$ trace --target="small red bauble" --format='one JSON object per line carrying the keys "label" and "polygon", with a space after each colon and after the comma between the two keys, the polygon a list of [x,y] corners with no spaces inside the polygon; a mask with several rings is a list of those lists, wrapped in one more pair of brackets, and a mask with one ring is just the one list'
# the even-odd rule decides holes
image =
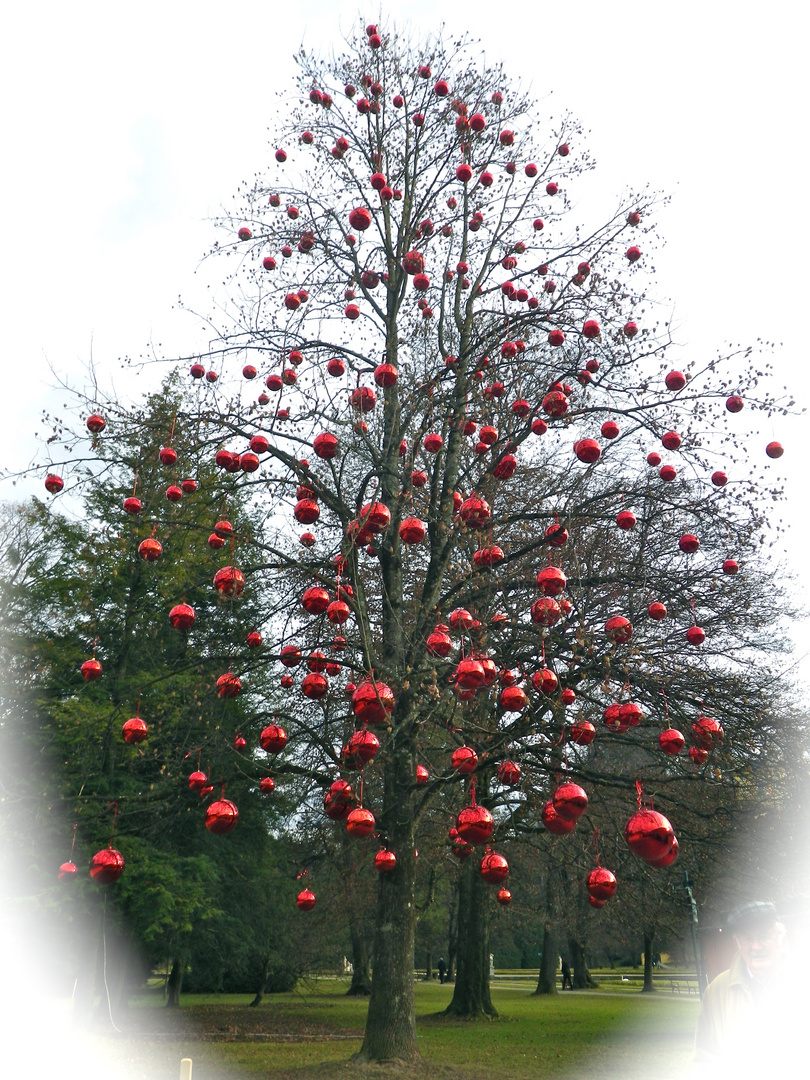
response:
{"label": "small red bauble", "polygon": [[665,448],[672,451],[677,450],[681,444],[681,437],[676,431],[667,431],[662,437],[661,441]]}
{"label": "small red bauble", "polygon": [[82,665],[80,669],[83,677],[86,681],[91,681],[96,679],[102,674],[102,664],[95,658],[86,660]]}
{"label": "small red bauble", "polygon": [[741,411],[744,405],[743,400],[739,395],[731,395],[726,402],[726,409],[732,413],[737,413]]}
{"label": "small red bauble", "polygon": [[720,745],[724,737],[724,730],[717,720],[706,716],[700,716],[692,725],[692,737],[696,745],[704,749],[709,750]]}
{"label": "small red bauble", "polygon": [[616,438],[621,431],[615,421],[611,420],[606,420],[601,427],[601,433],[604,438],[611,440]]}
{"label": "small red bauble", "polygon": [[557,813],[552,800],[548,800],[544,806],[541,815],[541,820],[545,828],[551,833],[555,835],[565,835],[573,831],[576,826],[576,819],[567,819],[562,817]]}
{"label": "small red bauble", "polygon": [[632,637],[633,631],[632,625],[628,619],[622,616],[614,616],[607,621],[605,625],[605,632],[609,639],[615,644],[623,644],[629,642]]}
{"label": "small red bauble", "polygon": [[456,824],[456,830],[459,837],[468,844],[474,845],[487,843],[491,837],[494,829],[494,820],[489,810],[479,805],[464,807],[458,814]]}
{"label": "small red bauble", "polygon": [[606,901],[612,897],[616,892],[617,882],[614,874],[609,870],[601,867],[597,867],[589,873],[587,880],[587,889],[591,897],[602,901]]}
{"label": "small red bauble", "polygon": [[665,378],[665,384],[670,391],[680,391],[686,384],[686,377],[680,371],[671,371]]}
{"label": "small red bauble", "polygon": [[110,884],[116,882],[121,876],[125,867],[125,862],[121,852],[109,847],[98,851],[91,859],[89,870],[91,878],[100,884]]}
{"label": "small red bauble", "polygon": [[638,247],[632,246],[627,249],[626,256],[629,262],[633,263],[637,261],[641,257],[641,253]]}
{"label": "small red bauble", "polygon": [[228,672],[220,676],[216,681],[217,695],[223,699],[232,699],[238,696],[241,692],[242,687],[240,678],[232,673]]}
{"label": "small red bauble", "polygon": [[648,615],[655,620],[659,621],[667,617],[667,610],[664,604],[660,602],[654,601],[648,607]]}
{"label": "small red bauble", "polygon": [[87,418],[86,425],[88,430],[93,434],[97,434],[104,430],[106,426],[106,420],[100,414],[92,414]]}
{"label": "small red bauble", "polygon": [[569,736],[570,741],[578,745],[589,745],[594,739],[596,733],[594,725],[588,721],[581,721],[572,725]]}
{"label": "small red bauble", "polygon": [[574,443],[574,451],[577,458],[584,463],[589,464],[595,463],[601,455],[601,449],[596,441],[592,439],[587,438],[579,440]]}
{"label": "small red bauble", "polygon": [[162,464],[169,466],[174,464],[177,459],[177,453],[172,447],[164,447],[159,452],[159,458]]}
{"label": "small red bauble", "polygon": [[58,879],[60,880],[76,878],[75,877],[78,871],[77,866],[72,862],[68,861],[60,865],[58,873]]}
{"label": "small red bauble", "polygon": [[286,731],[283,727],[274,724],[268,726],[263,729],[260,735],[260,745],[263,750],[268,753],[276,754],[281,752],[287,744],[288,738]]}
{"label": "small red bauble", "polygon": [[317,672],[309,672],[302,681],[301,690],[305,697],[312,700],[320,700],[328,693],[329,687],[327,676]]}
{"label": "small red bauble", "polygon": [[702,644],[705,640],[706,634],[702,628],[698,626],[694,626],[687,629],[686,636],[690,644],[697,646]]}
{"label": "small red bauble", "polygon": [[461,775],[469,775],[475,771],[478,763],[478,757],[475,751],[470,747],[462,746],[453,751],[451,758],[451,762],[454,769]]}
{"label": "small red bauble", "polygon": [[224,834],[230,832],[236,826],[238,819],[238,809],[232,801],[225,799],[220,799],[207,806],[205,824],[209,831],[215,834]]}
{"label": "small red bauble", "polygon": [[572,705],[576,700],[576,693],[571,687],[565,687],[562,691],[560,696],[562,703],[566,706]]}
{"label": "small red bauble", "polygon": [[416,770],[416,784],[421,785],[428,783],[429,779],[429,773],[426,767],[422,765],[417,765]]}
{"label": "small red bauble", "polygon": [[[674,480],[676,476],[676,469],[671,465],[663,465],[659,471],[659,475],[662,480],[666,482],[670,482]],[[654,455],[649,455],[648,458]]]}
{"label": "small red bauble", "polygon": [[122,505],[125,512],[131,515],[135,515],[141,512],[142,506],[141,501],[132,495],[124,500]]}
{"label": "small red bauble", "polygon": [[633,854],[646,862],[651,863],[663,858],[670,852],[674,839],[674,830],[666,817],[658,812],[650,809],[642,809],[631,817],[625,827],[625,838]]}
{"label": "small red bauble", "polygon": [[711,476],[711,480],[712,484],[718,487],[721,487],[726,485],[728,478],[726,473],[720,470],[717,470]]}
{"label": "small red bauble", "polygon": [[689,554],[694,553],[700,548],[700,540],[693,534],[686,533],[682,535],[679,540],[679,547],[682,552]]}
{"label": "small red bauble", "polygon": [[175,629],[187,630],[195,623],[196,615],[192,606],[185,603],[181,603],[176,605],[170,610],[169,617],[171,624]]}
{"label": "small red bauble", "polygon": [[512,897],[510,890],[503,886],[498,892],[496,896],[496,899],[498,903],[505,906],[511,903]]}
{"label": "small red bauble", "polygon": [[733,575],[737,573],[739,569],[738,563],[734,560],[729,559],[724,561],[722,565],[722,570],[725,575]]}
{"label": "small red bauble", "polygon": [[169,501],[176,503],[181,501],[183,493],[180,487],[171,484],[166,491],[166,496]]}
{"label": "small red bauble", "polygon": [[275,782],[272,777],[266,776],[261,779],[259,785],[260,792],[267,794],[272,793],[275,789]]}
{"label": "small red bauble", "polygon": [[231,598],[240,596],[244,588],[245,581],[244,577],[239,569],[233,566],[225,566],[214,575],[213,584],[218,593],[223,596]]}
{"label": "small red bauble", "polygon": [[548,566],[539,571],[536,578],[537,586],[543,595],[554,597],[559,596],[564,590],[567,584],[567,580],[566,576],[560,568],[552,566]]}
{"label": "small red bauble", "polygon": [[519,765],[511,760],[505,760],[499,764],[497,772],[497,778],[503,784],[509,786],[514,786],[518,784],[520,780],[521,772]]}
{"label": "small red bauble", "polygon": [[138,548],[138,554],[146,561],[153,562],[159,559],[162,554],[162,546],[159,541],[152,537],[142,540]]}
{"label": "small red bauble", "polygon": [[682,750],[685,744],[685,740],[683,735],[679,730],[668,728],[660,732],[659,737],[659,745],[663,752],[669,755],[676,755]]}
{"label": "small red bauble", "polygon": [[587,795],[582,787],[572,782],[567,782],[559,785],[552,798],[552,803],[557,815],[565,820],[575,822],[580,818],[587,808],[588,802]]}
{"label": "small red bauble", "polygon": [[129,745],[134,745],[144,741],[148,736],[148,728],[145,722],[139,717],[134,717],[124,723],[122,727],[122,735],[125,742]]}
{"label": "small red bauble", "polygon": [[632,511],[628,510],[621,510],[616,518],[616,522],[619,528],[626,531],[633,529],[636,523],[636,518]]}
{"label": "small red bauble", "polygon": [[376,823],[373,813],[367,809],[362,807],[358,807],[350,812],[346,820],[347,831],[354,837],[361,838],[371,835],[374,831],[376,827]]}
{"label": "small red bauble", "polygon": [[393,710],[395,702],[393,692],[387,684],[372,680],[366,680],[353,691],[351,702],[354,714],[360,722],[367,723],[385,725]]}
{"label": "small red bauble", "polygon": [[404,519],[400,526],[399,533],[403,542],[407,544],[415,544],[421,542],[425,537],[427,533],[427,527],[425,523],[416,517],[409,517]]}
{"label": "small red bauble", "polygon": [[252,631],[247,634],[246,641],[247,645],[251,648],[256,648],[262,644],[262,635],[257,631]]}
{"label": "small red bauble", "polygon": [[352,210],[349,215],[349,222],[351,226],[359,231],[365,231],[370,226],[372,218],[369,210],[363,206]]}
{"label": "small red bauble", "polygon": [[558,685],[558,679],[555,673],[550,669],[544,668],[533,673],[532,678],[532,684],[537,691],[549,696],[556,692]]}
{"label": "small red bauble", "polygon": [[316,896],[310,889],[304,889],[297,895],[296,902],[298,909],[306,911],[310,910],[315,906],[316,900]]}
{"label": "small red bauble", "polygon": [[494,852],[489,852],[483,856],[480,866],[480,872],[485,881],[492,884],[500,884],[509,876],[509,868],[507,860],[502,856]]}
{"label": "small red bauble", "polygon": [[532,604],[531,609],[531,618],[537,625],[548,627],[555,625],[561,616],[562,612],[560,606],[556,600],[550,597],[541,597]]}
{"label": "small red bauble", "polygon": [[326,589],[320,586],[313,586],[303,592],[302,599],[302,605],[309,614],[319,615],[325,612],[330,602],[330,596]]}
{"label": "small red bauble", "polygon": [[528,699],[525,693],[520,686],[506,686],[501,692],[499,696],[499,704],[505,711],[517,713],[521,712],[528,704]]}
{"label": "small red bauble", "polygon": [[773,441],[766,446],[766,455],[772,459],[778,459],[783,455],[784,451],[783,447],[779,442]]}
{"label": "small red bauble", "polygon": [[374,863],[375,868],[378,872],[385,873],[392,871],[396,868],[397,861],[394,852],[386,849],[382,849],[376,853]]}
{"label": "small red bauble", "polygon": [[689,756],[693,763],[697,766],[703,765],[708,760],[709,752],[705,748],[693,746],[689,751]]}
{"label": "small red bauble", "polygon": [[567,529],[558,523],[554,523],[546,528],[544,535],[547,543],[551,546],[556,547],[562,547],[566,544],[569,535]]}
{"label": "small red bauble", "polygon": [[207,775],[203,772],[198,770],[191,773],[188,779],[188,786],[191,791],[199,793],[205,785],[207,781]]}

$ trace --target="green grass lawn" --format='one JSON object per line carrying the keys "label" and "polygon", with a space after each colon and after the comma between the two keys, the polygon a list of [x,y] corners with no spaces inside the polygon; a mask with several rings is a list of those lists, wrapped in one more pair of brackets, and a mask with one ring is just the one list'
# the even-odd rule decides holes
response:
{"label": "green grass lawn", "polygon": [[[437,1016],[450,1000],[452,986],[420,982],[415,985],[419,1044],[427,1066],[418,1076],[464,1080],[602,1080],[607,1073],[629,1080],[653,1077],[657,1080],[678,1080],[689,1064],[698,1003],[695,996],[594,991],[559,994],[554,997],[532,997],[529,989],[493,989],[493,999],[501,1018],[492,1022],[445,1021]],[[181,1057],[193,1060],[193,1080],[284,1080],[358,1075],[346,1062],[360,1046],[368,1001],[345,997],[345,983],[320,979],[301,986],[295,993],[269,996],[259,1009],[247,1009],[248,996],[184,996],[181,1010],[163,1010],[159,993],[137,1000],[118,1022],[121,1032],[92,1038],[98,1054],[112,1053],[116,1064],[113,1080],[177,1080]],[[378,1070],[373,1073],[380,1080],[398,1074]],[[398,1073],[405,1080],[417,1074]]]}

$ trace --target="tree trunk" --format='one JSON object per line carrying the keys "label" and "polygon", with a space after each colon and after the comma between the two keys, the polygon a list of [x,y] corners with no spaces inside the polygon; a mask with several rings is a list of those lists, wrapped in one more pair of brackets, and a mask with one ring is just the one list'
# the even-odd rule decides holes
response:
{"label": "tree trunk", "polygon": [[167,993],[166,1008],[178,1008],[180,1004],[180,994],[185,968],[185,958],[181,956],[173,960],[172,966],[167,983]]}
{"label": "tree trunk", "polygon": [[642,992],[652,992],[656,989],[653,984],[653,938],[651,933],[644,933],[644,975]]}
{"label": "tree trunk", "polygon": [[499,1016],[490,998],[489,913],[491,899],[488,886],[478,872],[478,859],[474,855],[467,859],[462,869],[459,888],[458,941],[457,969],[453,998],[442,1015],[470,1019],[489,1019]]}
{"label": "tree trunk", "polygon": [[556,981],[557,953],[554,936],[548,924],[544,928],[542,948],[542,953],[537,985],[533,996],[542,995],[553,995],[557,993]]}
{"label": "tree trunk", "polygon": [[458,950],[458,886],[454,889],[450,906],[448,936],[448,964],[446,977],[445,981],[451,983],[455,982],[456,965]]}
{"label": "tree trunk", "polygon": [[571,953],[572,975],[573,989],[585,989],[598,987],[598,982],[592,978],[586,964],[584,946],[573,937],[569,937],[569,948]]}
{"label": "tree trunk", "polygon": [[425,967],[425,975],[423,981],[431,981],[433,977],[432,950],[427,947],[425,955],[426,962]]}
{"label": "tree trunk", "polygon": [[268,956],[265,963],[259,985],[253,1000],[249,1003],[249,1007],[257,1007],[262,1003],[265,991],[266,984],[269,976],[271,965],[271,957]]}
{"label": "tree trunk", "polygon": [[421,1061],[416,1035],[414,992],[414,950],[416,915],[414,899],[415,855],[411,788],[416,762],[413,754],[401,750],[386,766],[385,789],[386,804],[380,821],[391,847],[397,854],[397,864],[393,871],[380,875],[373,953],[371,989],[363,1045],[353,1060],[359,1063],[399,1060]]}
{"label": "tree trunk", "polygon": [[350,986],[346,992],[347,996],[370,996],[372,987],[367,939],[359,922],[353,919],[350,923],[350,929],[352,949],[352,976]]}

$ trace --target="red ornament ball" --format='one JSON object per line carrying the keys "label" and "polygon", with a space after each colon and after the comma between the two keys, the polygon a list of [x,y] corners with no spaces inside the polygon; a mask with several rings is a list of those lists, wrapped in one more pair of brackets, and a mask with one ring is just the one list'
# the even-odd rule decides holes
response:
{"label": "red ornament ball", "polygon": [[663,814],[650,809],[641,809],[631,817],[625,827],[625,838],[633,854],[649,864],[663,858],[669,853],[675,838],[671,824]]}
{"label": "red ornament ball", "polygon": [[206,809],[205,826],[211,832],[218,835],[231,832],[236,825],[238,820],[238,809],[232,801],[225,799],[220,799],[210,804]]}
{"label": "red ornament ball", "polygon": [[145,741],[148,736],[148,728],[145,722],[139,717],[134,717],[124,723],[122,727],[122,735],[125,742],[129,745],[134,745]]}
{"label": "red ornament ball", "polygon": [[605,901],[609,899],[615,894],[617,886],[617,881],[614,874],[609,870],[601,867],[597,867],[589,873],[586,884],[590,896],[598,900]]}
{"label": "red ornament ball", "polygon": [[121,852],[109,847],[98,851],[91,859],[89,870],[91,878],[99,884],[112,884],[120,878],[125,868],[125,862]]}
{"label": "red ornament ball", "polygon": [[316,900],[316,896],[310,889],[304,889],[297,895],[296,902],[298,909],[306,911],[310,910],[315,906]]}
{"label": "red ornament ball", "polygon": [[507,860],[501,855],[494,852],[489,852],[484,855],[480,865],[480,872],[485,881],[492,884],[500,884],[509,876],[509,868]]}

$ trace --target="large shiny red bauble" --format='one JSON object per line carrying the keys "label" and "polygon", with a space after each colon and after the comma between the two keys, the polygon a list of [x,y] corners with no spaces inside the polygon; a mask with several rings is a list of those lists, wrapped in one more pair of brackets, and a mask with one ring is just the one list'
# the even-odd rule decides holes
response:
{"label": "large shiny red bauble", "polygon": [[83,677],[86,681],[91,681],[96,679],[102,674],[102,665],[95,657],[87,660],[82,664],[80,669]]}
{"label": "large shiny red bauble", "polygon": [[468,805],[459,812],[456,822],[456,829],[459,837],[467,843],[472,844],[484,844],[491,838],[494,828],[494,820],[490,811],[485,807],[478,805]]}
{"label": "large shiny red bauble", "polygon": [[233,566],[227,566],[220,569],[215,575],[213,580],[213,584],[218,593],[222,596],[233,598],[240,596],[244,588],[245,580],[243,575],[239,569]]}
{"label": "large shiny red bauble", "polygon": [[209,804],[206,810],[205,827],[214,834],[224,834],[229,832],[236,826],[238,819],[238,809],[232,801],[225,799],[221,799]]}
{"label": "large shiny red bauble", "polygon": [[145,561],[152,562],[156,561],[162,556],[162,546],[158,540],[153,537],[150,537],[143,540],[138,547],[138,553]]}
{"label": "large shiny red bauble", "polygon": [[330,602],[330,596],[327,590],[321,586],[312,586],[303,593],[301,602],[303,607],[309,614],[318,615],[323,614],[327,609]]}
{"label": "large shiny red bauble", "polygon": [[695,645],[700,645],[705,641],[706,633],[701,627],[693,626],[686,631],[686,637],[690,644]]}
{"label": "large shiny red bauble", "polygon": [[700,541],[694,534],[686,533],[681,536],[679,540],[679,547],[681,551],[688,554],[694,553],[700,548]]}
{"label": "large shiny red bauble", "polygon": [[669,755],[676,755],[682,750],[685,744],[685,740],[683,734],[676,729],[668,728],[660,732],[659,737],[659,745],[663,752]]}
{"label": "large shiny red bauble", "polygon": [[550,597],[543,596],[533,602],[530,610],[532,620],[540,626],[549,627],[555,624],[561,616],[562,612],[560,606],[556,600]]}
{"label": "large shiny red bauble", "polygon": [[287,733],[283,727],[274,724],[266,727],[261,732],[259,741],[262,749],[269,753],[275,754],[281,752],[287,744],[288,738]]}
{"label": "large shiny red bauble", "polygon": [[301,524],[311,524],[317,521],[320,515],[320,508],[316,500],[312,499],[302,499],[297,501],[293,509],[294,518]]}
{"label": "large shiny red bauble", "polygon": [[47,491],[51,494],[57,494],[63,489],[64,485],[62,478],[54,474],[48,474],[44,482]]}
{"label": "large shiny red bauble", "polygon": [[467,609],[462,608],[458,608],[451,612],[449,619],[450,625],[455,629],[463,632],[471,629],[475,620],[472,615]]}
{"label": "large shiny red bauble", "polygon": [[724,737],[724,730],[717,720],[706,716],[699,716],[691,728],[693,741],[699,747],[709,750],[722,744]]}
{"label": "large shiny red bauble", "polygon": [[323,460],[333,459],[338,451],[339,441],[335,435],[329,432],[323,432],[316,436],[313,442],[313,449],[316,455]]}
{"label": "large shiny red bauble", "polygon": [[358,800],[348,781],[340,779],[332,783],[324,799],[324,811],[331,820],[346,820],[351,812],[358,804]]}
{"label": "large shiny red bauble", "polygon": [[545,804],[541,813],[541,820],[545,828],[551,833],[555,835],[565,835],[573,831],[576,826],[576,820],[569,820],[562,817],[556,811],[552,800],[548,800]]}
{"label": "large shiny red bauble", "polygon": [[326,610],[327,617],[330,623],[334,625],[341,625],[345,623],[351,615],[351,609],[345,601],[341,600],[336,600],[329,604]]}
{"label": "large shiny red bauble", "polygon": [[482,859],[480,866],[480,872],[485,881],[492,884],[500,884],[509,876],[509,868],[507,860],[501,855],[494,852],[488,852]]}
{"label": "large shiny red bauble", "polygon": [[452,649],[452,641],[449,635],[445,632],[436,629],[428,637],[426,643],[427,650],[431,655],[441,657],[447,657]]}
{"label": "large shiny red bauble", "polygon": [[217,693],[220,698],[225,699],[232,699],[236,697],[241,693],[242,686],[240,678],[231,672],[227,672],[217,678],[216,683]]}
{"label": "large shiny red bauble", "polygon": [[615,894],[617,886],[617,881],[614,874],[609,870],[601,867],[597,867],[589,873],[587,880],[587,888],[590,896],[600,900],[605,901],[609,899]]}
{"label": "large shiny red bauble", "polygon": [[204,772],[197,770],[188,776],[188,786],[191,791],[198,793],[200,792],[206,783],[208,778]]}
{"label": "large shiny red bauble", "polygon": [[633,854],[650,864],[664,858],[669,852],[674,840],[674,831],[668,819],[659,812],[649,809],[641,809],[631,817],[625,827],[625,838]]}
{"label": "large shiny red bauble", "polygon": [[122,727],[122,735],[125,742],[130,745],[134,745],[144,741],[148,736],[148,728],[145,722],[139,717],[134,717],[125,722]]}
{"label": "large shiny red bauble", "polygon": [[485,527],[491,516],[490,506],[484,499],[476,495],[472,495],[463,500],[459,511],[459,515],[462,521],[467,527],[475,529]]}
{"label": "large shiny red bauble", "polygon": [[636,515],[631,511],[626,509],[619,512],[616,518],[616,523],[618,527],[627,532],[636,526]]}
{"label": "large shiny red bauble", "polygon": [[416,517],[407,517],[402,522],[400,526],[399,533],[403,542],[407,544],[414,544],[419,543],[424,540],[427,533],[427,525],[423,521]]}
{"label": "large shiny red bauble", "polygon": [[171,624],[175,629],[187,630],[195,623],[196,615],[192,606],[186,603],[181,603],[176,605],[170,610],[169,617]]}
{"label": "large shiny red bauble", "polygon": [[349,739],[346,749],[348,758],[359,764],[365,764],[372,760],[380,750],[379,738],[370,731],[363,729],[354,733]]}
{"label": "large shiny red bauble", "polygon": [[372,834],[376,827],[376,823],[373,813],[367,809],[362,807],[358,807],[350,812],[346,820],[347,831],[354,837],[360,838],[368,836]]}
{"label": "large shiny red bauble", "polygon": [[106,420],[100,414],[92,414],[87,418],[86,425],[88,430],[93,434],[97,434],[104,430],[106,426]]}
{"label": "large shiny red bauble", "polygon": [[353,693],[351,701],[354,714],[362,723],[385,725],[394,708],[395,701],[393,692],[387,684],[369,679],[359,684]]}
{"label": "large shiny red bauble", "polygon": [[553,807],[558,816],[568,821],[576,822],[586,810],[588,805],[588,798],[583,788],[572,782],[567,782],[559,785],[552,798]]}
{"label": "large shiny red bauble", "polygon": [[367,413],[373,410],[376,404],[376,393],[370,387],[360,386],[350,393],[349,398],[350,405],[356,412],[363,413]]}
{"label": "large shiny red bauble", "polygon": [[513,685],[504,687],[499,696],[499,704],[507,712],[519,713],[525,709],[528,704],[528,699],[524,690],[518,686]]}
{"label": "large shiny red bauble", "polygon": [[451,762],[454,769],[461,775],[469,775],[477,769],[478,757],[476,753],[471,747],[465,746],[461,746],[454,750],[451,757]]}
{"label": "large shiny red bauble", "polygon": [[623,644],[629,642],[632,637],[633,631],[633,627],[629,620],[622,616],[615,616],[606,621],[605,627],[605,632],[609,639],[615,644]]}
{"label": "large shiny red bauble", "polygon": [[296,902],[299,909],[307,911],[312,909],[315,905],[316,901],[316,897],[314,893],[308,889],[304,889],[297,895]]}
{"label": "large shiny red bauble", "polygon": [[512,760],[505,760],[499,764],[497,771],[497,777],[500,782],[508,786],[514,786],[519,783],[521,774],[520,766]]}
{"label": "large shiny red bauble", "polygon": [[280,651],[280,661],[286,667],[290,668],[295,667],[300,663],[302,656],[300,648],[294,645],[284,645]]}
{"label": "large shiny red bauble", "polygon": [[131,496],[124,499],[122,506],[125,512],[131,515],[135,515],[141,512],[142,506],[141,500],[133,496]]}
{"label": "large shiny red bauble", "polygon": [[326,676],[317,672],[309,672],[302,681],[301,689],[304,696],[312,700],[319,700],[326,696],[330,687]]}
{"label": "large shiny red bauble", "polygon": [[164,447],[159,452],[159,458],[162,464],[168,466],[174,464],[177,459],[177,451],[170,447]]}
{"label": "large shiny red bauble", "polygon": [[471,657],[460,660],[454,671],[454,680],[457,687],[466,690],[476,690],[484,684],[484,671],[480,660]]}
{"label": "large shiny red bauble", "polygon": [[552,566],[546,566],[538,572],[536,580],[538,588],[544,596],[551,597],[557,597],[565,590],[567,582],[566,576],[560,568]]}
{"label": "large shiny red bauble", "polygon": [[665,384],[668,389],[672,391],[680,391],[686,384],[686,377],[680,371],[671,371],[665,378]]}
{"label": "large shiny red bauble", "polygon": [[739,564],[734,560],[728,559],[723,562],[722,567],[722,572],[727,575],[733,575],[737,573],[739,569]]}
{"label": "large shiny red bauble", "polygon": [[385,873],[392,871],[396,868],[396,855],[391,850],[382,849],[376,853],[374,861],[375,868],[378,872]]}
{"label": "large shiny red bauble", "polygon": [[532,678],[532,684],[537,691],[549,696],[556,692],[558,685],[558,679],[555,673],[551,669],[545,668],[533,673]]}
{"label": "large shiny red bauble", "polygon": [[593,724],[588,721],[579,721],[571,727],[569,735],[570,741],[578,745],[588,745],[595,739],[596,730]]}
{"label": "large shiny red bauble", "polygon": [[58,875],[58,880],[71,879],[76,877],[78,870],[77,866],[73,862],[69,861],[61,864],[59,868]]}
{"label": "large shiny red bauble", "polygon": [[100,884],[112,884],[120,878],[125,868],[125,862],[121,852],[109,847],[98,851],[91,859],[89,870],[91,878]]}
{"label": "large shiny red bauble", "polygon": [[574,443],[574,451],[577,458],[584,463],[589,464],[595,463],[601,455],[601,449],[596,441],[592,439],[587,438],[579,440]]}
{"label": "large shiny red bauble", "polygon": [[655,600],[648,607],[648,616],[655,620],[659,621],[667,617],[667,610],[664,604]]}

